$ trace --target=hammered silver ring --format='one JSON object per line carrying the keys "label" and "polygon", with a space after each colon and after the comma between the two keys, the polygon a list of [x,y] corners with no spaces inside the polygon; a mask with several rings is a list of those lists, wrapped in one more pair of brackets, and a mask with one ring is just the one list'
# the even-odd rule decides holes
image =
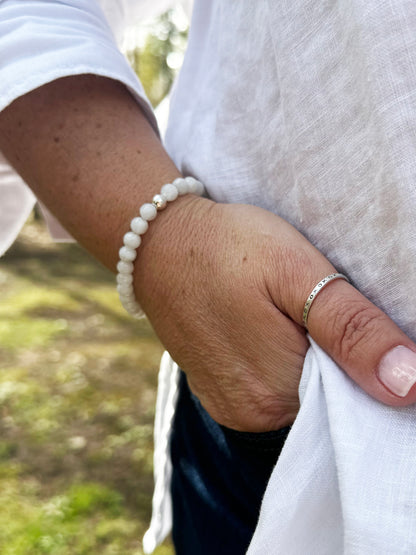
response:
{"label": "hammered silver ring", "polygon": [[338,273],[334,273],[329,275],[324,278],[318,283],[316,285],[311,292],[308,297],[304,306],[303,313],[303,325],[307,330],[307,323],[309,312],[313,302],[322,289],[332,281],[336,279],[342,279],[348,282],[350,281],[344,274]]}

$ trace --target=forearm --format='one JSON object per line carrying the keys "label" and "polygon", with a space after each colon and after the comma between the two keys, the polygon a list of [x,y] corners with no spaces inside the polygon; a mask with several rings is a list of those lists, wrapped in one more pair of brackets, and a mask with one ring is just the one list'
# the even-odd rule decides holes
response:
{"label": "forearm", "polygon": [[[161,341],[187,375],[191,387],[214,418],[224,425],[250,431],[277,429],[292,422],[298,409],[298,385],[308,341],[300,325],[304,303],[314,285],[334,270],[333,265],[288,223],[269,212],[253,206],[218,204],[186,194],[160,214],[144,236],[134,274],[135,292]],[[142,203],[150,200],[163,184],[179,175],[141,110],[122,85],[106,79],[84,76],[63,79],[44,86],[17,100],[0,114],[0,148],[35,192],[75,237],[106,265],[114,271],[123,235]],[[416,346],[385,315],[345,281],[335,280],[315,301],[308,322],[309,333],[359,385],[375,398],[392,405],[406,405],[416,400]]]}
{"label": "forearm", "polygon": [[[142,203],[150,200],[163,184],[172,180],[180,174],[138,105],[123,85],[115,81],[90,75],[63,78],[45,85],[18,99],[0,114],[0,149],[36,194],[77,240],[110,269],[115,269],[123,234],[128,230],[130,220],[137,215]],[[169,209],[169,213],[186,202],[187,198],[179,198]],[[158,218],[163,219],[163,212]]]}

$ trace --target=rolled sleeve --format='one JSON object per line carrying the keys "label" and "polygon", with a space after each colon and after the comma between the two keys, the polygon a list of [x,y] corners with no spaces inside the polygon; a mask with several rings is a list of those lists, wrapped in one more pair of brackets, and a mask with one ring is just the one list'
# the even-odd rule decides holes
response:
{"label": "rolled sleeve", "polygon": [[0,111],[17,98],[38,87],[61,77],[80,74],[93,74],[115,79],[125,84],[141,106],[153,127],[157,129],[156,121],[150,104],[139,81],[124,56],[117,47],[111,28],[98,4],[92,0],[72,0],[68,1],[40,0],[0,0]]}
{"label": "rolled sleeve", "polygon": [[[151,106],[138,79],[117,46],[110,23],[96,0],[0,0],[0,111],[19,97],[49,82],[69,75],[93,74],[114,79],[124,84],[140,105],[154,129],[158,132],[156,120]],[[0,152],[0,256],[12,244],[33,206],[35,198],[23,181],[8,164]],[[47,223],[53,237],[58,240],[69,240],[69,236],[49,213],[45,212]],[[111,10],[106,9],[107,16],[111,15]],[[121,28],[118,21],[118,33]]]}

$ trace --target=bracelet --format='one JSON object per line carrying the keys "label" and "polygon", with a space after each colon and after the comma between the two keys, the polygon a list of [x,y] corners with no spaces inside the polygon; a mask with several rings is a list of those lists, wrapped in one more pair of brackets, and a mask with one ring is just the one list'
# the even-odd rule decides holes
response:
{"label": "bracelet", "polygon": [[134,262],[137,256],[137,249],[141,243],[141,236],[148,230],[149,222],[155,219],[158,211],[165,209],[168,202],[172,202],[180,196],[190,193],[202,196],[204,192],[204,187],[200,182],[192,177],[178,178],[171,183],[163,185],[159,194],[154,195],[151,203],[146,203],[141,206],[139,211],[140,217],[133,218],[130,225],[131,230],[126,233],[123,238],[123,245],[119,251],[119,255],[120,259],[117,265],[117,289],[121,303],[126,310],[134,317],[139,319],[145,316],[143,311],[136,299],[134,294],[133,281]]}

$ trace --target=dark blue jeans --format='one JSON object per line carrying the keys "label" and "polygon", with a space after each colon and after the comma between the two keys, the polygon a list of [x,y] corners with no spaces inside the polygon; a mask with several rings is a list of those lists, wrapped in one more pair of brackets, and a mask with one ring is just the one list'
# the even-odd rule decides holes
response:
{"label": "dark blue jeans", "polygon": [[174,421],[171,445],[171,453],[173,466],[172,487],[173,513],[173,539],[177,555],[239,555],[245,553],[255,529],[262,499],[268,480],[288,434],[289,428],[267,433],[249,433],[232,430],[219,425],[211,418],[188,388],[186,377],[182,373],[178,406]]}

